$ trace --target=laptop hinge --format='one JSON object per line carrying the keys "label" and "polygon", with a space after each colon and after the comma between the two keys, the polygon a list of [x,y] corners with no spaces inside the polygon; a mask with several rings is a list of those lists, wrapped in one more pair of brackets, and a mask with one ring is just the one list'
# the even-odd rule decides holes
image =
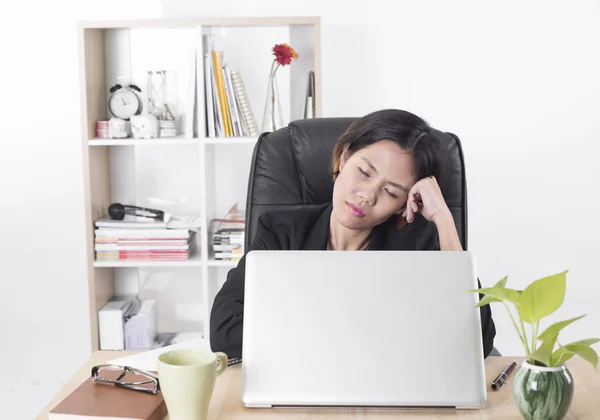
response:
{"label": "laptop hinge", "polygon": [[386,405],[272,405],[272,408],[283,409],[374,409],[383,410],[387,409],[392,410],[456,410],[457,406],[422,406],[400,405],[396,406]]}

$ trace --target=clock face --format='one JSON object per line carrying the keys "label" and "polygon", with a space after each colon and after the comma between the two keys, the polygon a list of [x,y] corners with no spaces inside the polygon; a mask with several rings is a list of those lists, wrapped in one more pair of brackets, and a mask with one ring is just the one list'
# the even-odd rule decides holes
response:
{"label": "clock face", "polygon": [[111,95],[109,99],[109,108],[111,112],[115,117],[127,120],[132,116],[137,114],[140,110],[140,101],[137,95],[132,91],[128,89],[120,89]]}

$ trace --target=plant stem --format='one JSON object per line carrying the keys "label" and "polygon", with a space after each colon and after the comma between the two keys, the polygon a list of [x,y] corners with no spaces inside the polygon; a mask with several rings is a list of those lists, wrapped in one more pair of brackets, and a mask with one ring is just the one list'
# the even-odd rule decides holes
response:
{"label": "plant stem", "polygon": [[530,352],[529,346],[527,342],[527,337],[523,320],[519,318],[521,329],[523,336],[523,342],[526,347],[527,354],[528,358],[531,354],[531,350]]}
{"label": "plant stem", "polygon": [[515,329],[520,338],[523,345],[524,345],[527,356],[528,358],[530,355],[528,345],[526,339],[526,337],[523,330],[523,334],[520,332],[516,322],[506,302],[502,301],[501,301],[508,313]]}
{"label": "plant stem", "polygon": [[532,325],[532,333],[531,348],[531,352],[534,353],[535,353],[538,334],[539,324],[539,320],[533,324]]}

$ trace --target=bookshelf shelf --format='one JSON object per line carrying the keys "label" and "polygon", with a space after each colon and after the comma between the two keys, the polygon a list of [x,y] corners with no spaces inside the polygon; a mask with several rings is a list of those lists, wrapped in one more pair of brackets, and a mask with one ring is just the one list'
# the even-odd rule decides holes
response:
{"label": "bookshelf shelf", "polygon": [[[89,315],[92,351],[99,350],[98,312],[115,294],[136,293],[143,299],[158,299],[158,331],[193,331],[210,341],[209,322],[213,300],[228,269],[237,266],[238,262],[215,260],[212,251],[211,220],[222,217],[235,204],[245,207],[251,160],[259,136],[267,91],[268,76],[274,59],[272,47],[287,42],[298,54],[298,59],[278,71],[277,77],[284,124],[303,118],[307,111],[312,117],[321,118],[321,42],[320,17],[289,17],[187,18],[143,19],[115,21],[87,21],[78,23],[81,124],[80,144],[83,150],[83,176],[87,255],[87,277],[89,293]],[[186,261],[96,261],[94,221],[107,216],[108,207],[112,202],[161,210],[176,215],[194,214],[200,218],[200,229],[195,238],[194,249]],[[126,87],[129,83],[137,85],[143,114],[150,112],[151,96],[165,100],[176,121],[177,136],[146,139],[127,138],[123,139],[100,138],[97,133],[112,116],[108,106],[111,88],[118,84]],[[229,78],[220,94],[232,99],[224,109],[212,82],[220,72],[212,53],[221,55],[220,67]],[[215,129],[218,118],[217,101],[221,120],[227,115],[233,125],[233,114],[238,124],[232,136],[214,136],[225,132]],[[166,90],[156,95],[151,74],[167,69]]]}
{"label": "bookshelf shelf", "polygon": [[230,267],[232,268],[237,266],[238,262],[238,261],[218,260],[212,258],[208,260],[207,265],[210,267]]}
{"label": "bookshelf shelf", "polygon": [[213,144],[217,145],[222,144],[255,144],[258,138],[259,137],[220,137],[210,138],[208,137],[203,139],[203,144]]}
{"label": "bookshelf shelf", "polygon": [[320,16],[283,16],[277,17],[229,17],[223,18],[219,17],[181,18],[152,19],[119,20],[91,21],[81,21],[79,24],[80,28],[93,29],[117,29],[140,28],[171,28],[192,27],[200,25],[204,26],[225,27],[262,27],[279,26],[283,27],[301,25],[309,25],[318,26],[320,23]]}
{"label": "bookshelf shelf", "polygon": [[182,261],[109,261],[94,261],[94,267],[99,268],[113,268],[126,267],[149,268],[172,267],[179,267],[183,268],[190,267],[202,267],[201,253],[197,252],[191,255],[188,260]]}
{"label": "bookshelf shelf", "polygon": [[185,136],[176,136],[178,137],[164,138],[142,139],[126,138],[128,139],[106,139],[96,138],[89,140],[89,146],[127,146],[150,145],[189,144],[200,144],[203,140],[196,138],[189,138]]}
{"label": "bookshelf shelf", "polygon": [[128,139],[105,139],[95,138],[89,140],[89,146],[132,146],[155,145],[172,145],[193,144],[197,145],[202,144],[213,144],[217,145],[222,144],[253,144],[257,142],[258,137],[240,137],[190,138],[183,136],[176,136],[178,137],[166,138],[140,139],[126,138]]}

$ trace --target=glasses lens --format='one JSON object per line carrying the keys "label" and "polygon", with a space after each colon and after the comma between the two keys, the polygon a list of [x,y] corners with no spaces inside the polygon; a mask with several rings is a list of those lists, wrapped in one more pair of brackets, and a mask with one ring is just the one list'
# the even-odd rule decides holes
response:
{"label": "glasses lens", "polygon": [[121,367],[103,366],[97,370],[97,381],[111,383],[126,388],[142,391],[152,392],[157,390],[157,385],[152,378],[139,371],[132,369],[125,369]]}
{"label": "glasses lens", "polygon": [[105,366],[101,366],[97,371],[97,379],[101,381],[109,382],[113,382],[118,380],[120,376],[122,376],[123,372],[123,368],[119,367]]}
{"label": "glasses lens", "polygon": [[151,389],[154,387],[154,383],[151,378],[137,371],[128,371],[121,379],[119,382],[126,385],[148,385],[148,388]]}

